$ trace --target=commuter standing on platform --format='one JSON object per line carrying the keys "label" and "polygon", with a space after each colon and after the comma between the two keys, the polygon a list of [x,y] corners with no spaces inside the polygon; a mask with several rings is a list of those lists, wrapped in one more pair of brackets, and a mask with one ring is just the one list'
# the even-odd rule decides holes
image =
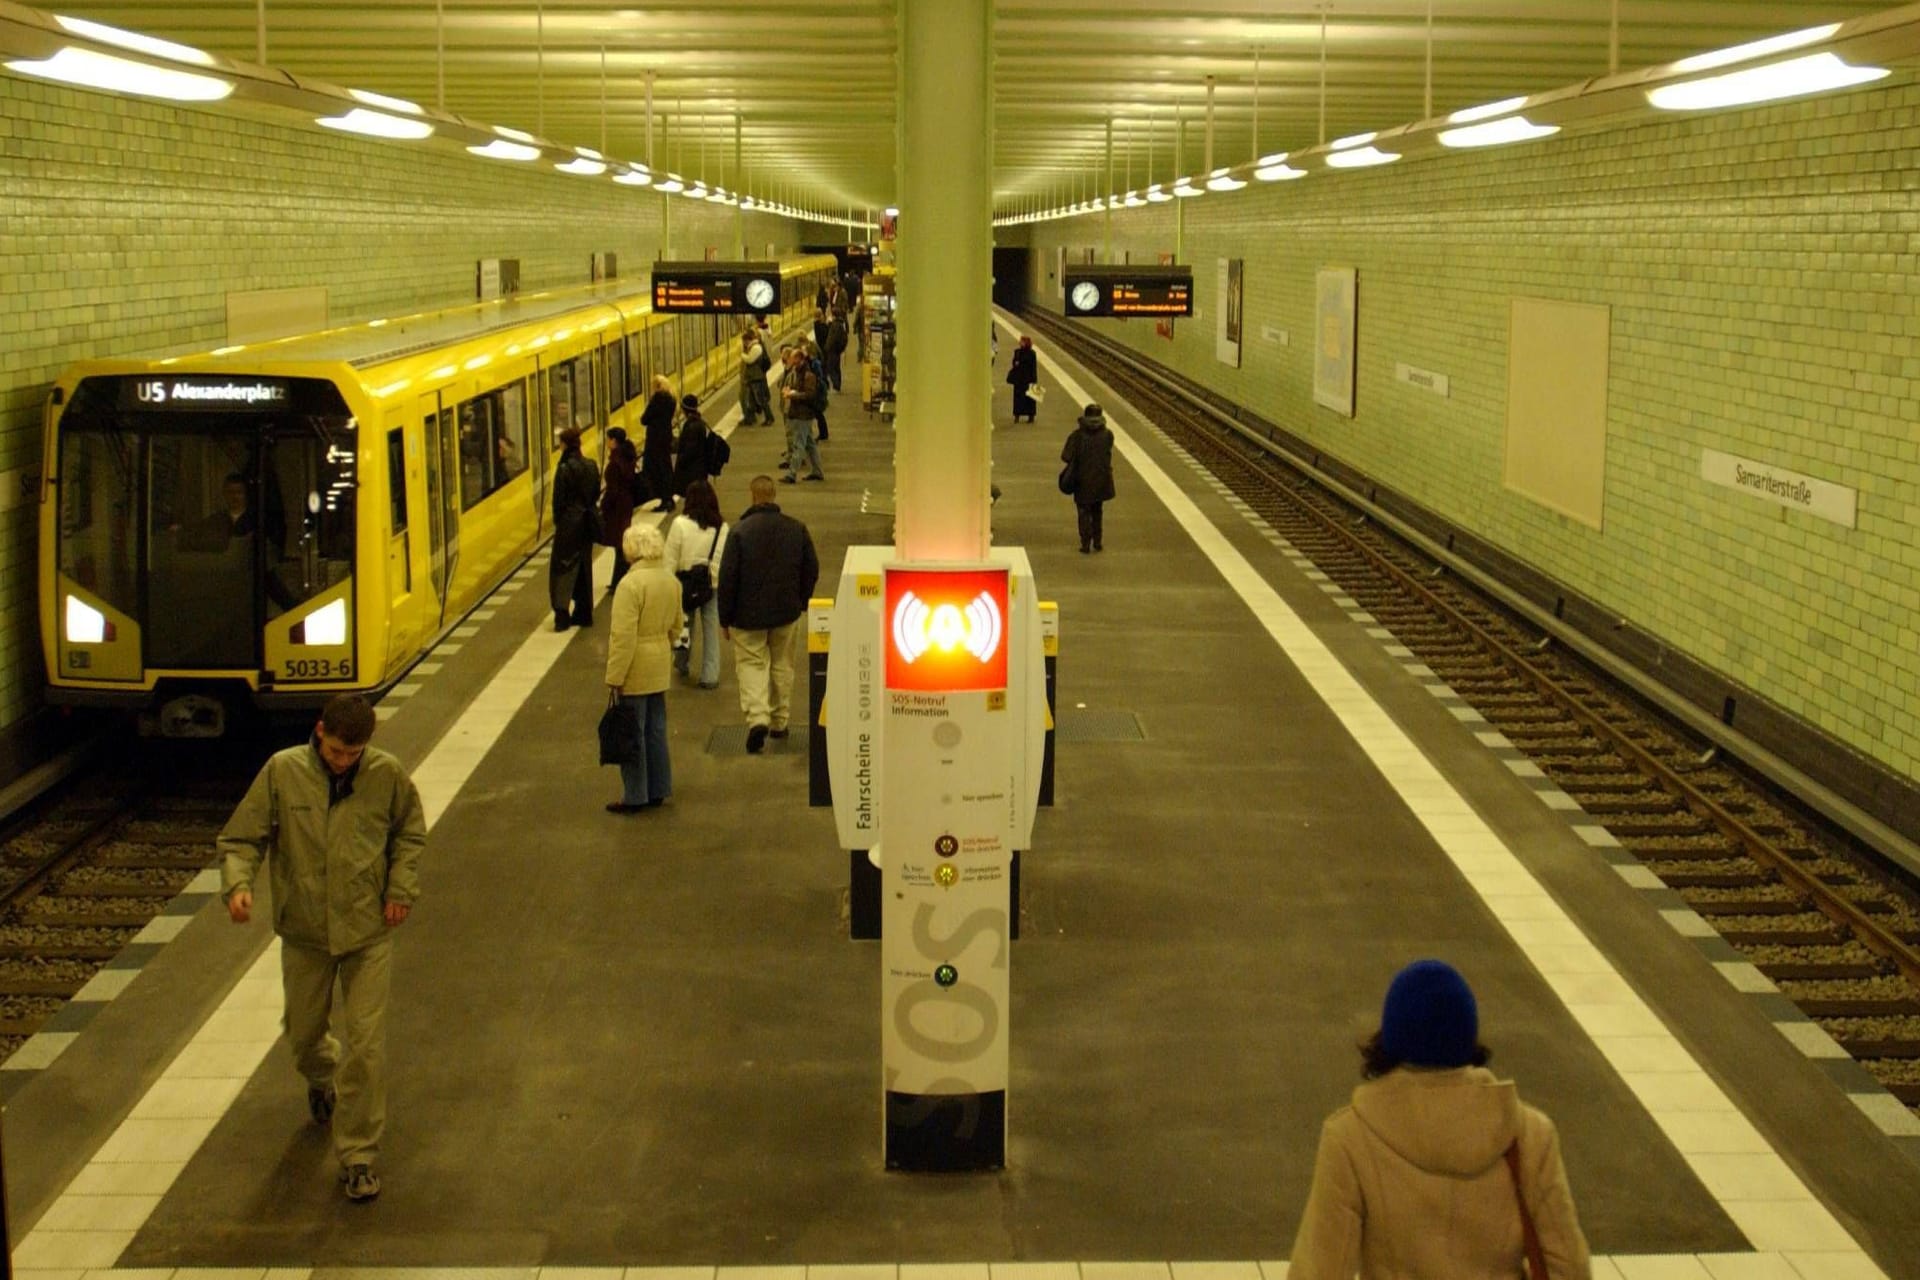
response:
{"label": "commuter standing on platform", "polygon": [[615,559],[609,594],[616,589],[630,566],[622,550],[623,535],[638,504],[637,454],[624,429],[616,426],[608,429],[608,455],[600,502],[600,544],[613,547]]}
{"label": "commuter standing on platform", "polygon": [[816,382],[816,392],[812,404],[816,430],[815,435],[817,442],[824,443],[829,439],[828,425],[825,413],[831,388],[826,376],[821,348],[815,343],[802,339],[801,345],[811,372]]}
{"label": "commuter standing on platform", "polygon": [[813,429],[817,412],[815,408],[819,387],[803,348],[795,347],[788,352],[788,371],[782,381],[781,390],[788,431],[787,472],[782,478],[782,483],[794,483],[800,463],[804,459],[812,469],[809,480],[823,480],[823,475]]}
{"label": "commuter standing on platform", "polygon": [[741,334],[740,389],[742,426],[771,425],[775,423],[767,380],[771,367],[771,358],[756,328],[750,325]]}
{"label": "commuter standing on platform", "polygon": [[599,469],[580,452],[581,431],[570,426],[559,433],[563,450],[552,485],[553,534],[550,568],[550,601],[554,611],[556,632],[592,624],[592,556],[598,537]]}
{"label": "commuter standing on platform", "polygon": [[1369,1277],[1443,1276],[1463,1280],[1503,1280],[1532,1273],[1558,1280],[1584,1280],[1591,1275],[1588,1247],[1577,1220],[1554,1125],[1545,1114],[1520,1102],[1515,1086],[1483,1068],[1491,1055],[1478,1039],[1477,1005],[1461,974],[1438,960],[1421,960],[1402,969],[1388,989],[1379,1032],[1361,1047],[1364,1081],[1323,1126],[1311,1190],[1290,1258],[1289,1280],[1350,1280],[1356,1273]]}
{"label": "commuter standing on platform", "polygon": [[692,483],[709,479],[709,454],[708,439],[710,430],[701,413],[697,397],[690,394],[681,399],[683,418],[678,440],[672,482],[672,495],[678,499]]}
{"label": "commuter standing on platform", "polygon": [[1010,367],[1005,380],[1013,389],[1013,422],[1018,423],[1023,416],[1031,423],[1035,420],[1037,405],[1029,390],[1037,381],[1037,356],[1030,337],[1023,335],[1011,356]]}
{"label": "commuter standing on platform", "polygon": [[359,1202],[379,1195],[377,1162],[386,1114],[385,1032],[391,979],[392,931],[405,922],[419,894],[418,864],[427,834],[418,792],[395,756],[368,745],[377,723],[372,707],[360,694],[341,694],[327,702],[309,742],[271,755],[218,837],[224,899],[233,923],[251,921],[254,882],[262,859],[268,859],[274,930],[281,940],[285,1033],[298,1069],[306,1080],[308,1112],[316,1124],[331,1124],[345,1195]]}
{"label": "commuter standing on platform", "polygon": [[1077,508],[1080,551],[1084,554],[1103,550],[1103,504],[1115,497],[1112,461],[1114,438],[1097,403],[1088,403],[1073,432],[1067,436],[1060,457],[1074,484],[1071,492]]}
{"label": "commuter standing on platform", "polygon": [[848,327],[845,311],[834,311],[830,321],[826,341],[822,350],[824,371],[833,391],[837,393],[842,390],[842,359],[848,343]]}
{"label": "commuter standing on platform", "polygon": [[664,559],[666,570],[678,579],[697,566],[705,566],[708,589],[706,601],[688,613],[688,645],[676,647],[673,665],[683,678],[690,675],[692,643],[699,642],[702,660],[699,686],[704,689],[716,689],[720,675],[719,621],[717,595],[712,588],[718,581],[720,563],[727,540],[728,528],[711,485],[704,480],[690,485],[685,495],[683,513],[673,518]]}
{"label": "commuter standing on platform", "polygon": [[641,415],[641,423],[645,429],[641,451],[641,502],[653,504],[658,511],[672,509],[672,493],[675,398],[670,379],[657,373],[652,379],[653,391]]}
{"label": "commuter standing on platform", "polygon": [[747,752],[760,753],[768,737],[784,739],[788,733],[792,680],[792,646],[819,576],[819,563],[806,525],[782,512],[776,502],[773,478],[760,474],[750,482],[751,504],[724,541],[718,588],[718,614],[723,636],[733,642],[741,706],[748,726]]}
{"label": "commuter standing on platform", "polygon": [[681,629],[680,583],[663,568],[663,538],[653,523],[641,523],[626,531],[624,550],[635,566],[614,595],[605,681],[611,690],[635,711],[641,731],[637,758],[620,763],[623,788],[622,799],[605,805],[608,812],[630,814],[663,805],[672,790],[668,737],[666,692],[671,680],[671,644]]}

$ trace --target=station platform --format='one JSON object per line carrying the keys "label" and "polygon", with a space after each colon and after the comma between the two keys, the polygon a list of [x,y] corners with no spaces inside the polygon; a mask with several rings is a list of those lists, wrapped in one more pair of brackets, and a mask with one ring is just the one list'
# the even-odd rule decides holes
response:
{"label": "station platform", "polygon": [[[54,1059],[13,1091],[4,1126],[18,1269],[35,1280],[341,1276],[417,1269],[502,1280],[558,1269],[584,1280],[1092,1280],[1283,1280],[1323,1118],[1348,1098],[1389,977],[1409,959],[1446,957],[1473,983],[1494,1067],[1554,1120],[1599,1276],[1920,1280],[1920,1166],[1850,1099],[1834,1068],[1777,1029],[1791,1014],[1738,989],[1744,975],[1675,931],[1673,909],[1501,742],[1233,498],[1084,370],[1042,349],[1043,423],[1014,425],[1001,375],[1017,322],[1004,316],[995,406],[995,542],[1026,546],[1042,593],[1060,607],[1057,797],[1022,860],[1023,930],[1013,949],[1009,1168],[999,1175],[888,1175],[881,1166],[877,946],[847,940],[846,866],[828,810],[807,808],[804,737],[747,756],[729,655],[718,691],[679,685],[668,695],[674,793],[663,809],[624,818],[603,812],[619,782],[594,762],[607,624],[554,635],[539,556],[394,690],[375,740],[413,768],[432,822],[421,903],[398,937],[390,1026],[390,1111],[377,1202],[348,1204],[278,1032],[279,966],[264,924],[235,928],[210,896],[182,905],[174,935]],[[825,483],[781,486],[781,505],[811,527],[829,590],[847,546],[891,541],[890,519],[861,511],[862,492],[891,493],[892,428],[855,408],[851,389],[831,406]],[[1079,555],[1072,506],[1054,487],[1061,442],[1086,399],[1101,401],[1119,438],[1103,553]],[[719,493],[730,518],[782,450],[780,430],[741,427]]]}

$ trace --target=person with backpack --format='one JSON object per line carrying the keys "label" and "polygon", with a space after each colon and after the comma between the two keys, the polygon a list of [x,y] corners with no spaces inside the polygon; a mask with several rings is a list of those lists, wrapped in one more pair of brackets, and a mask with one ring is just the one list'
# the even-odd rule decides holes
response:
{"label": "person with backpack", "polygon": [[788,467],[782,477],[782,483],[794,483],[800,462],[804,458],[812,469],[807,479],[817,481],[824,480],[813,430],[814,423],[820,412],[815,406],[820,393],[820,381],[813,371],[808,356],[802,348],[794,347],[788,353],[788,367],[781,389],[788,430]]}
{"label": "person with backpack", "polygon": [[667,540],[664,564],[681,583],[683,609],[687,613],[688,643],[675,647],[674,666],[683,678],[689,677],[693,644],[697,639],[701,653],[700,688],[710,690],[718,687],[720,671],[719,611],[716,590],[719,568],[729,531],[713,489],[706,481],[696,481],[686,490],[683,513],[674,518]]}
{"label": "person with backpack", "polygon": [[822,358],[821,348],[816,344],[803,340],[802,344],[809,367],[815,381],[815,393],[812,403],[814,421],[817,428],[816,439],[824,444],[829,437],[828,426],[825,415],[830,389]]}
{"label": "person with backpack", "polygon": [[743,425],[752,426],[762,423],[769,426],[775,425],[767,380],[773,362],[756,329],[750,323],[741,334],[740,381],[740,399]]}
{"label": "person with backpack", "polygon": [[708,480],[710,430],[700,412],[698,397],[689,394],[682,397],[681,406],[683,417],[677,442],[672,481],[672,493],[675,498],[682,497],[691,483]]}

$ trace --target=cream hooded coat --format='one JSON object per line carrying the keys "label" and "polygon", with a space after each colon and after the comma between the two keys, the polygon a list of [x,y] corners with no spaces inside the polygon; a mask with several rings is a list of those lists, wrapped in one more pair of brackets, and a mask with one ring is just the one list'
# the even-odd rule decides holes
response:
{"label": "cream hooded coat", "polygon": [[661,560],[638,560],[614,592],[605,682],[628,697],[667,691],[672,679],[672,644],[682,627],[679,581],[663,568]]}
{"label": "cream hooded coat", "polygon": [[1588,1248],[1578,1224],[1552,1122],[1542,1113],[1519,1102],[1516,1088],[1483,1068],[1432,1071],[1400,1069],[1355,1088],[1352,1104],[1333,1114],[1323,1125],[1311,1192],[1290,1259],[1289,1280],[1511,1280],[1524,1275],[1523,1234],[1514,1188],[1503,1153],[1518,1138],[1521,1180],[1552,1280],[1583,1280],[1591,1274]]}

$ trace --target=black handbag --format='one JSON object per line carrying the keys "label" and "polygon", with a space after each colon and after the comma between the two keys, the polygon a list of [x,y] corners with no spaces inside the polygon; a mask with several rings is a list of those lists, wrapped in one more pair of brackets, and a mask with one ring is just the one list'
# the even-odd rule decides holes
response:
{"label": "black handbag", "polygon": [[1077,492],[1077,478],[1075,465],[1070,462],[1063,466],[1058,478],[1058,486],[1061,493],[1070,496]]}
{"label": "black handbag", "polygon": [[608,705],[599,722],[600,764],[605,765],[632,764],[641,756],[641,732],[637,710],[621,699],[617,690],[610,690]]}
{"label": "black handbag", "polygon": [[715,591],[709,562],[717,545],[719,530],[715,529],[708,556],[702,561],[675,573],[681,584],[681,596],[682,612],[692,614],[713,598]]}

